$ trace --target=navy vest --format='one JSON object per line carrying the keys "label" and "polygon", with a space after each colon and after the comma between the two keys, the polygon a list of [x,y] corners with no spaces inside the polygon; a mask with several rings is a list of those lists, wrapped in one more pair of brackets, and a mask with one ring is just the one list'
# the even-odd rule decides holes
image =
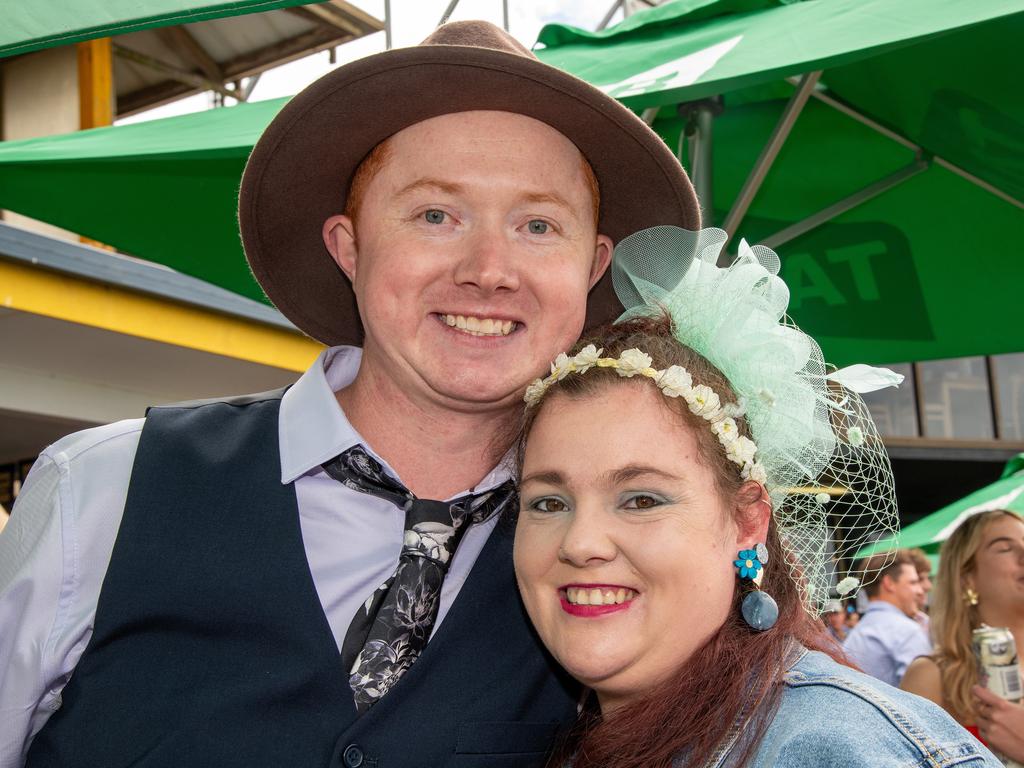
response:
{"label": "navy vest", "polygon": [[578,687],[548,658],[518,600],[511,560],[512,530],[504,521],[495,529],[455,602],[421,657],[380,703],[358,718],[336,644],[314,587],[302,542],[294,485],[281,485],[278,443],[279,393],[150,410],[139,444],[122,521],[98,601],[94,633],[62,696],[62,705],[33,740],[26,765],[94,768],[293,767],[391,768],[541,766],[558,730],[575,717]]}

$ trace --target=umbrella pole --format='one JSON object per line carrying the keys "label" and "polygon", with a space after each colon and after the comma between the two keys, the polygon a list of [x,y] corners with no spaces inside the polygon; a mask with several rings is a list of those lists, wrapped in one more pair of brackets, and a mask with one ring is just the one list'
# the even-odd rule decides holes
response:
{"label": "umbrella pole", "polygon": [[680,135],[677,156],[680,162],[683,163],[683,144],[685,139],[688,152],[686,165],[697,196],[701,211],[702,227],[713,226],[712,182],[713,152],[713,118],[722,111],[721,103],[712,99],[703,99],[696,101],[679,104],[676,110],[685,121],[685,125]]}
{"label": "umbrella pole", "polygon": [[705,104],[699,107],[696,113],[696,144],[692,157],[695,190],[697,194],[702,216],[702,226],[713,226],[712,184],[712,155],[713,139],[712,130],[714,114],[709,106]]}

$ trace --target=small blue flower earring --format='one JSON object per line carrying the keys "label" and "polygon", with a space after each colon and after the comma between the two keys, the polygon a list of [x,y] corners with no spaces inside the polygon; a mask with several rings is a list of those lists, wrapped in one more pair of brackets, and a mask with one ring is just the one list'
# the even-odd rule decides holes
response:
{"label": "small blue flower earring", "polygon": [[765,631],[774,626],[778,618],[779,611],[776,601],[759,587],[764,575],[763,567],[768,563],[769,556],[766,546],[762,543],[757,543],[754,548],[739,551],[738,557],[734,562],[739,578],[753,586],[753,590],[744,597],[741,606],[741,612],[745,622],[756,631]]}

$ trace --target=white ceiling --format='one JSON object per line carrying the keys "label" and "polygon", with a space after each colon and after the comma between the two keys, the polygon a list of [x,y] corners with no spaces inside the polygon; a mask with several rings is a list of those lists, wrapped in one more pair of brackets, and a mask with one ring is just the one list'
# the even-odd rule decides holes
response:
{"label": "white ceiling", "polygon": [[89,425],[142,416],[147,406],[193,399],[259,392],[280,387],[297,380],[300,373],[121,334],[28,313],[0,308],[0,464],[31,457],[47,444],[69,432]]}

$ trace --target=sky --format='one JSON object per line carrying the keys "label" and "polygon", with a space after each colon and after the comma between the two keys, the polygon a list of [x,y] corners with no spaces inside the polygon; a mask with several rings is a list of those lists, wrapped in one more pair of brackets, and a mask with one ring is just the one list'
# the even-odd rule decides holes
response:
{"label": "sky", "polygon": [[[385,34],[381,32],[337,47],[336,65],[329,64],[329,53],[325,51],[264,72],[250,97],[250,101],[259,101],[292,95],[335,67],[350,61],[385,50]],[[541,28],[547,23],[565,23],[587,29],[595,29],[612,5],[614,0],[508,0],[510,33],[529,48],[534,44]],[[392,32],[392,47],[415,45],[427,36],[437,24],[448,5],[450,0],[391,0]],[[117,121],[117,124],[127,124],[209,109],[212,105],[211,93],[203,93]],[[460,0],[449,20],[484,19],[502,26],[502,0]],[[350,0],[353,4],[380,19],[384,18],[384,0]]]}

